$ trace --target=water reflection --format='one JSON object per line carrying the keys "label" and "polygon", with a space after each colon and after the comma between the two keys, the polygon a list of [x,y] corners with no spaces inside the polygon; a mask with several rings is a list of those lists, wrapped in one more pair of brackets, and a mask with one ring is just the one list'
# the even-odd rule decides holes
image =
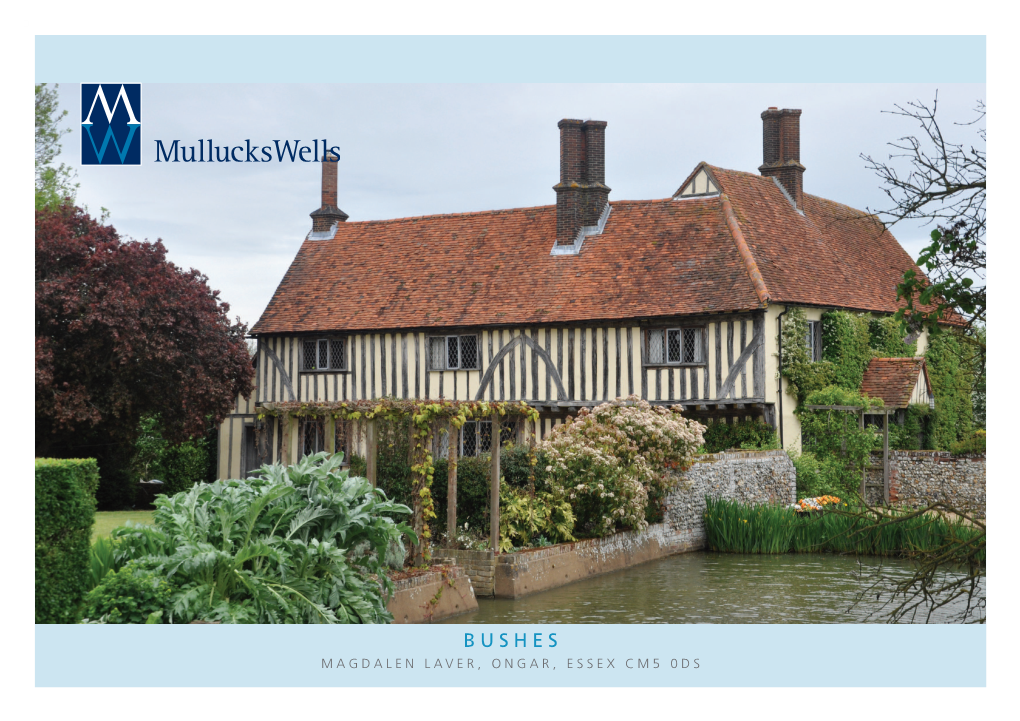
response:
{"label": "water reflection", "polygon": [[[882,590],[912,575],[913,564],[901,559],[856,558],[829,554],[743,555],[701,552],[678,555],[514,600],[479,600],[479,611],[449,619],[449,623],[839,623],[882,622],[890,595]],[[933,622],[954,622],[963,602],[936,611]],[[857,604],[858,596],[880,577],[882,585]]]}

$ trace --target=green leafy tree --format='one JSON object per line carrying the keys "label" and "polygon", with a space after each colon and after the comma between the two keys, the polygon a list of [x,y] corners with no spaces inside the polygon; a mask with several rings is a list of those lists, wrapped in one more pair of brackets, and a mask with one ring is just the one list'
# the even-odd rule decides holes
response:
{"label": "green leafy tree", "polygon": [[49,87],[44,83],[35,85],[35,209],[55,208],[66,202],[73,205],[79,184],[74,181],[76,174],[72,168],[64,164],[55,165],[54,161],[61,151],[61,138],[71,132],[71,128],[60,128],[61,122],[68,114],[67,110],[59,111],[57,85]]}

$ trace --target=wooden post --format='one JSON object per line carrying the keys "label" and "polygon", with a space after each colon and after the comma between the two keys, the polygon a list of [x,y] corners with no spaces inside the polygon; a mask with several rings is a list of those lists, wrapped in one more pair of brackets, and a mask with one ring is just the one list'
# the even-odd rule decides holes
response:
{"label": "wooden post", "polygon": [[325,442],[325,450],[331,455],[335,454],[336,450],[335,445],[335,419],[332,414],[326,416],[324,424]]}
{"label": "wooden post", "polygon": [[883,462],[883,475],[884,497],[884,501],[888,506],[890,499],[890,471],[889,448],[889,411],[885,410],[884,418]]}
{"label": "wooden post", "polygon": [[283,452],[282,464],[286,466],[291,464],[291,455],[292,439],[294,420],[289,413],[284,415],[282,422],[283,444],[282,442]]}
{"label": "wooden post", "polygon": [[458,456],[457,439],[457,430],[451,420],[448,426],[448,479],[447,502],[447,538],[449,547],[453,548],[457,530],[457,460]]}
{"label": "wooden post", "polygon": [[[860,487],[860,493],[862,501],[866,501],[866,483],[868,468],[871,462],[870,457],[870,451],[868,457],[863,465],[861,486]],[[863,407],[860,411],[859,420],[859,428],[863,431],[865,427],[864,416],[865,418],[865,411]]]}
{"label": "wooden post", "polygon": [[377,462],[378,448],[377,423],[374,418],[367,421],[366,475],[373,488],[377,487]]}
{"label": "wooden post", "polygon": [[499,517],[500,513],[499,502],[500,470],[500,448],[499,444],[500,434],[500,414],[496,411],[492,416],[491,437],[490,442],[491,464],[490,520],[490,546],[494,553],[499,551]]}

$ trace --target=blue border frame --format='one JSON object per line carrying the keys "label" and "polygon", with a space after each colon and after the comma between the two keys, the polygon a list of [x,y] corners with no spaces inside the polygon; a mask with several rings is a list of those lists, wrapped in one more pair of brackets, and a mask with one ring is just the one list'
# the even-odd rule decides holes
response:
{"label": "blue border frame", "polygon": [[[753,82],[882,82],[986,82],[986,36],[63,36],[39,35],[35,45],[36,82],[86,82],[93,78],[120,78],[129,66],[132,78],[147,82],[207,83],[338,82],[380,83],[397,82]],[[942,62],[936,48],[952,47],[952,62]]]}

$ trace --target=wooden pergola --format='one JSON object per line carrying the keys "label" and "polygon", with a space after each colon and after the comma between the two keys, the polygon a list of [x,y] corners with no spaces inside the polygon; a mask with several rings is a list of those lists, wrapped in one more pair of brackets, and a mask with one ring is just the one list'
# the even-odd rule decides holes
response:
{"label": "wooden pergola", "polygon": [[[263,413],[282,418],[281,431],[283,453],[280,461],[285,465],[291,463],[290,453],[298,418],[321,417],[325,423],[325,451],[331,454],[336,453],[336,423],[339,418],[365,423],[366,477],[374,488],[378,485],[379,424],[377,416],[411,418],[411,446],[426,449],[419,457],[430,457],[434,422],[424,422],[426,431],[422,431],[419,421],[437,408],[440,412],[434,419],[446,414],[448,434],[447,520],[448,538],[452,539],[457,523],[457,479],[458,445],[456,441],[465,418],[476,421],[489,419],[492,424],[490,447],[490,547],[495,550],[499,548],[499,496],[501,471],[499,446],[501,422],[506,416],[536,419],[537,410],[521,402],[451,401],[423,401],[399,403],[386,399],[372,401],[305,403],[297,402],[269,403],[259,406]],[[425,523],[422,499],[418,493],[413,493],[415,531],[420,534]],[[422,562],[424,542],[418,542],[415,562]],[[429,488],[425,476],[431,474],[431,470],[419,472],[418,482]]]}
{"label": "wooden pergola", "polygon": [[[863,430],[865,426],[865,415],[883,415],[883,457],[881,466],[883,474],[883,497],[886,504],[890,503],[890,486],[891,468],[889,450],[889,416],[897,409],[879,409],[860,406],[828,405],[806,405],[806,410],[831,410],[856,413],[859,417],[859,427]],[[863,471],[860,489],[861,497],[865,498],[867,474],[868,469],[875,467],[866,465]]]}

